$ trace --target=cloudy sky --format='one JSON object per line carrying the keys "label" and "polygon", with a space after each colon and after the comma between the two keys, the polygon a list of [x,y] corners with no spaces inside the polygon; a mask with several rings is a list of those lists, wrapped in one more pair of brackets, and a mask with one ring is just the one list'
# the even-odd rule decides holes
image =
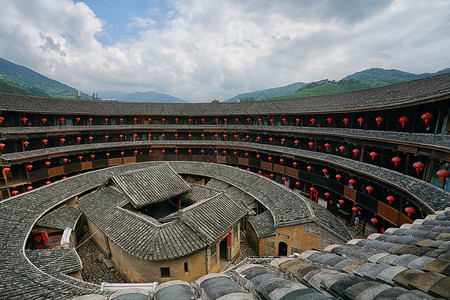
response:
{"label": "cloudy sky", "polygon": [[372,67],[392,68],[415,73],[434,72],[450,66],[450,0],[208,0],[84,0],[0,0],[1,13],[0,24],[0,57],[29,68],[88,93],[104,90],[118,90],[129,92],[150,90],[171,95],[194,102],[209,101],[213,99],[225,100],[240,93],[285,85],[298,81],[307,82],[323,79],[340,79],[346,75]]}

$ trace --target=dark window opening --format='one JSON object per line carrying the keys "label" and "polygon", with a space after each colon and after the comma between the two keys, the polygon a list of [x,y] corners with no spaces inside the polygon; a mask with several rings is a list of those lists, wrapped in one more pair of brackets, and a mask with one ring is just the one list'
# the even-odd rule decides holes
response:
{"label": "dark window opening", "polygon": [[189,262],[185,262],[184,265],[184,270],[186,273],[189,272],[188,263]]}
{"label": "dark window opening", "polygon": [[160,267],[161,273],[161,277],[164,278],[169,278],[170,276],[170,268],[168,267],[162,267],[161,269]]}

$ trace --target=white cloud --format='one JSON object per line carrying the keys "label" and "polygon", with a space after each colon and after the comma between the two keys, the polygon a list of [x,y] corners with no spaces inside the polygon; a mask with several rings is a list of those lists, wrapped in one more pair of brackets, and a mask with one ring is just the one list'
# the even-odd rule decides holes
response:
{"label": "white cloud", "polygon": [[307,82],[324,78],[339,79],[348,74],[370,67],[396,68],[412,72],[432,72],[450,66],[450,57],[445,53],[450,47],[450,1],[438,1],[417,0],[375,1],[332,1],[328,0],[290,1],[216,1],[204,0],[174,1],[172,9],[160,25],[148,16],[135,16],[129,26],[139,30],[139,34],[111,46],[104,46],[96,38],[107,25],[97,18],[92,10],[83,3],[74,3],[69,0],[0,0],[3,10],[0,22],[0,56],[85,91],[115,89],[128,91],[149,90],[170,94],[188,100],[226,99],[242,92],[284,85],[297,81]]}

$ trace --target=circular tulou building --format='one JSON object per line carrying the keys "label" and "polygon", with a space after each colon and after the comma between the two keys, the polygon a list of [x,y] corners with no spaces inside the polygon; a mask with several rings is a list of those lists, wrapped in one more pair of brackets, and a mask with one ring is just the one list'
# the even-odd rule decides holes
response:
{"label": "circular tulou building", "polygon": [[[368,90],[300,99],[235,103],[183,104],[132,103],[57,99],[0,93],[0,156],[2,169],[0,211],[0,266],[1,272],[0,299],[387,299],[417,299],[450,298],[450,179],[450,74]],[[104,282],[100,285],[84,281],[81,271],[85,268],[77,250],[86,242],[82,236],[94,241],[102,255],[129,283]],[[241,244],[245,240],[258,255],[243,259]]]}

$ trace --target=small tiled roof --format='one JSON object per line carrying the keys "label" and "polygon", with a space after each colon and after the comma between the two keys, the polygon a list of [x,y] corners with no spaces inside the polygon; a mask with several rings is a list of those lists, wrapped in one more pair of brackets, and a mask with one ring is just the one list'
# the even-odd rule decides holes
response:
{"label": "small tiled roof", "polygon": [[63,205],[45,215],[36,222],[36,225],[43,227],[65,230],[67,227],[73,230],[82,212],[76,208],[67,205]]}
{"label": "small tiled roof", "polygon": [[190,186],[167,164],[161,164],[161,165],[142,170],[133,171],[118,175],[113,176],[112,179],[117,185],[127,196],[130,202],[135,208],[139,208],[151,204],[163,201],[184,193],[190,191]]}
{"label": "small tiled roof", "polygon": [[265,211],[257,215],[249,217],[248,221],[251,224],[257,235],[260,238],[273,235],[275,234],[275,229],[273,217],[270,211]]}
{"label": "small tiled roof", "polygon": [[78,271],[82,269],[82,264],[81,260],[76,251],[72,248],[73,249],[53,249],[31,250],[26,250],[26,255],[35,266],[45,272],[50,273],[58,273],[67,274],[72,273]]}

